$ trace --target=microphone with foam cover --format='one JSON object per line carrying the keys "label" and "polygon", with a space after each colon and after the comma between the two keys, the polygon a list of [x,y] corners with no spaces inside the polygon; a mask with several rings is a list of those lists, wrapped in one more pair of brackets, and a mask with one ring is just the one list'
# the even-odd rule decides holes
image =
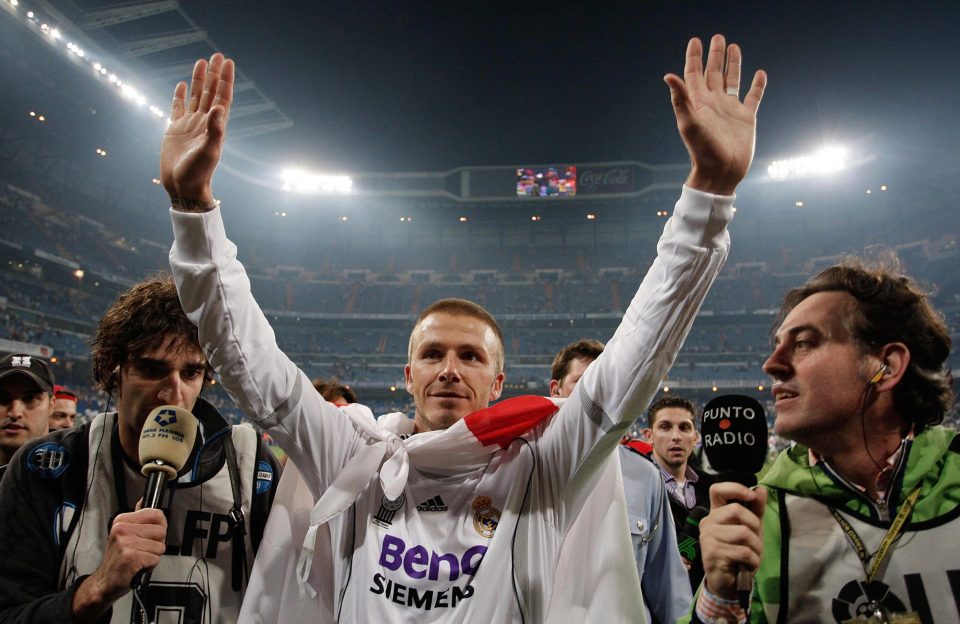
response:
{"label": "microphone with foam cover", "polygon": [[[757,486],[756,475],[763,467],[768,447],[768,430],[765,413],[759,402],[752,398],[741,395],[728,395],[718,397],[708,402],[704,408],[701,421],[701,430],[704,452],[710,464],[717,472],[717,481],[733,481],[749,487]],[[748,609],[752,577],[747,571],[741,569],[737,576],[737,589],[739,602],[744,609]]]}
{"label": "microphone with foam cover", "polygon": [[[188,459],[194,446],[198,427],[196,417],[189,411],[178,406],[164,405],[156,408],[149,413],[141,432],[139,447],[139,456],[142,467],[141,472],[147,479],[142,508],[160,508],[162,495],[167,481],[175,478]],[[131,585],[134,589],[141,589],[149,577],[147,570],[140,570],[133,578]]]}
{"label": "microphone with foam cover", "polygon": [[756,475],[763,467],[768,447],[768,429],[764,409],[756,399],[740,395],[727,395],[718,397],[708,402],[704,408],[701,421],[701,433],[704,451],[711,467],[717,472],[719,481],[733,481],[751,488],[757,484]]}
{"label": "microphone with foam cover", "polygon": [[197,431],[197,422],[192,413],[181,407],[167,405],[156,408],[150,412],[142,429],[139,445],[139,457],[142,467],[141,473],[149,479],[144,494],[143,508],[160,508],[160,499],[167,480],[176,478],[177,474],[184,466],[193,448]]}

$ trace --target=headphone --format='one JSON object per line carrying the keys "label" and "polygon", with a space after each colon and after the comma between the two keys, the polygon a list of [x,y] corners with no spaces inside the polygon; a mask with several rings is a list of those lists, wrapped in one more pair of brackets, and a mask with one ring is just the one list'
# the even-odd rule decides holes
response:
{"label": "headphone", "polygon": [[869,380],[868,385],[873,385],[878,383],[889,371],[889,367],[884,363],[873,377]]}

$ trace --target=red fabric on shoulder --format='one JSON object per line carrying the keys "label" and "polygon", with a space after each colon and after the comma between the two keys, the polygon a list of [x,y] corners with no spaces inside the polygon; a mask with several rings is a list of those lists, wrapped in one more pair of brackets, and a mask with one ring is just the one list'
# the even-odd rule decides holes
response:
{"label": "red fabric on shoulder", "polygon": [[513,440],[531,429],[558,410],[559,405],[550,399],[545,397],[526,395],[505,400],[491,407],[476,411],[465,417],[465,424],[482,445],[496,444],[505,449]]}

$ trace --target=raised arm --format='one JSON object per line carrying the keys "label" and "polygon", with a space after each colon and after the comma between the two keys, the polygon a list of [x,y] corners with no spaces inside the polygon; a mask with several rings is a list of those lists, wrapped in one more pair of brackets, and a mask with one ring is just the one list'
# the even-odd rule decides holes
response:
{"label": "raised arm", "polygon": [[612,450],[633,419],[645,409],[674,361],[710,287],[722,267],[730,247],[727,225],[733,214],[733,192],[748,170],[753,157],[757,109],[767,80],[764,72],[758,72],[743,103],[737,95],[740,77],[740,49],[736,46],[726,46],[723,36],[713,37],[705,70],[701,60],[702,46],[696,38],[688,44],[684,77],[666,75],[681,137],[691,156],[692,170],[681,196],[657,246],[657,256],[603,353],[585,372],[567,403],[544,433],[541,448],[556,471],[551,485],[564,496],[566,517],[576,514],[589,488],[595,465]]}
{"label": "raised arm", "polygon": [[175,89],[171,111],[171,122],[165,133],[161,149],[160,165],[161,181],[169,195],[175,208],[196,211],[213,208],[212,178],[221,155],[226,133],[226,125],[233,96],[234,74],[234,62],[217,52],[209,61],[199,59],[194,66],[188,100],[186,82],[179,82]]}

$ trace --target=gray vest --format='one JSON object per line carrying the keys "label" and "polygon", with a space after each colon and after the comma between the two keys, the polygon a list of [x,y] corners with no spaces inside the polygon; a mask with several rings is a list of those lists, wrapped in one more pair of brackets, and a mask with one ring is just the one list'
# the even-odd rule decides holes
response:
{"label": "gray vest", "polygon": [[[960,517],[959,508],[946,516],[925,522],[908,525],[895,545],[887,565],[869,587],[861,563],[839,524],[825,505],[813,499],[782,493],[781,592],[780,608],[776,605],[765,606],[766,618],[771,622],[812,623],[837,623],[856,616],[860,608],[871,599],[879,600],[891,612],[916,611],[923,622],[950,623],[960,622]],[[888,528],[870,524],[838,509],[864,542],[867,552],[875,553]]]}
{"label": "gray vest", "polygon": [[[227,460],[214,476],[201,483],[189,483],[175,488],[168,520],[167,551],[153,571],[148,586],[143,590],[145,603],[156,606],[155,618],[159,621],[176,621],[182,624],[237,622],[243,593],[232,588],[232,569],[236,565],[229,511],[234,503]],[[110,523],[118,511],[116,502],[114,464],[110,459],[111,437],[116,414],[99,415],[91,424],[89,439],[88,492],[85,506],[78,511],[65,506],[58,518],[62,539],[69,539],[60,573],[61,584],[65,588],[78,577],[92,573],[99,565],[106,547]],[[232,427],[232,433],[241,483],[242,508],[249,521],[251,500],[257,463],[257,433],[248,427]],[[115,624],[141,622],[139,608],[130,592],[114,603],[111,622]],[[132,509],[143,493],[146,479],[122,461],[128,508]],[[247,569],[251,568],[254,556],[249,539],[244,539]],[[65,535],[75,512],[82,516],[70,536]]]}

